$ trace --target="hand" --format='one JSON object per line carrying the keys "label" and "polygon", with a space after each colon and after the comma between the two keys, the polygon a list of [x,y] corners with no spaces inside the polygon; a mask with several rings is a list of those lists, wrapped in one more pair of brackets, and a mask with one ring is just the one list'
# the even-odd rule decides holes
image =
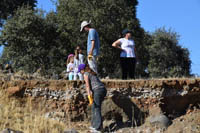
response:
{"label": "hand", "polygon": [[78,55],[78,50],[76,48],[75,53],[75,55]]}
{"label": "hand", "polygon": [[125,50],[121,48],[121,51],[126,52]]}
{"label": "hand", "polygon": [[93,103],[93,97],[89,95],[88,94],[89,103],[90,107]]}
{"label": "hand", "polygon": [[92,96],[92,91],[89,90],[88,95],[88,96]]}
{"label": "hand", "polygon": [[91,51],[89,51],[88,55],[93,55],[93,52]]}
{"label": "hand", "polygon": [[88,59],[90,60],[94,57],[92,55],[88,55]]}

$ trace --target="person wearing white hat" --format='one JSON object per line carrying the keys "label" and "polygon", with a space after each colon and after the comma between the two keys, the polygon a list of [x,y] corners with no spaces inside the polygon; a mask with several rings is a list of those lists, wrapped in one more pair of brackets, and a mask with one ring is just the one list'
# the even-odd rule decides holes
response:
{"label": "person wearing white hat", "polygon": [[88,32],[87,48],[88,62],[90,68],[96,73],[98,73],[97,68],[97,64],[96,60],[98,55],[99,55],[100,43],[98,32],[93,28],[91,28],[91,21],[87,22],[88,21],[84,21],[81,23],[81,27],[80,32],[84,31],[87,32]]}

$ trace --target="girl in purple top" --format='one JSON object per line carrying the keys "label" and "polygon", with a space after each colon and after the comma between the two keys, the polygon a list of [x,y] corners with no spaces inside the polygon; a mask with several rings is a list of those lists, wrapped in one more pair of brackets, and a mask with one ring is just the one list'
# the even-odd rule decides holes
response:
{"label": "girl in purple top", "polygon": [[105,87],[103,83],[100,80],[97,75],[89,66],[88,64],[87,66],[84,64],[80,64],[79,67],[79,72],[81,72],[84,76],[85,83],[86,85],[86,89],[88,96],[93,97],[92,110],[92,119],[91,126],[92,124],[91,128],[90,126],[91,132],[99,133],[101,129],[102,131],[103,126],[103,122],[101,114],[101,105],[107,92]]}

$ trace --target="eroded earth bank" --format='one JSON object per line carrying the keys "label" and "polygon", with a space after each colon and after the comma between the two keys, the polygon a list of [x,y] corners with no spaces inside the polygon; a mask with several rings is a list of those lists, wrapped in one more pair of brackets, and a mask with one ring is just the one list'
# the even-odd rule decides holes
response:
{"label": "eroded earth bank", "polygon": [[[187,132],[200,132],[200,79],[153,79],[151,80],[129,80],[125,81],[119,80],[103,80],[106,86],[108,92],[105,100],[102,106],[102,113],[104,120],[104,128],[105,132],[142,132],[168,132],[172,133]],[[69,121],[72,123],[81,123],[79,122],[89,123],[90,120],[91,108],[88,104],[87,96],[83,82],[79,81],[55,80],[47,80],[35,79],[29,80],[23,79],[19,80],[4,80],[0,81],[0,87],[8,92],[9,96],[15,97],[24,101],[29,100],[32,102],[35,110],[41,108],[45,118],[64,122]],[[77,132],[88,132],[87,127],[83,128],[72,126]]]}

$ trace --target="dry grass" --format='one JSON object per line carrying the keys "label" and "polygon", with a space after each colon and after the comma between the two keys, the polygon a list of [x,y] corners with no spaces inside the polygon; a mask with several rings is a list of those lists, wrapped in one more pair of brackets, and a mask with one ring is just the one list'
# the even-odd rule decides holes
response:
{"label": "dry grass", "polygon": [[27,101],[23,103],[15,98],[11,97],[9,98],[1,89],[0,94],[0,130],[2,130],[6,128],[10,128],[16,130],[22,131],[25,133],[58,133],[62,132],[66,128],[66,124],[63,123],[58,121],[52,120],[45,118],[43,114],[42,113],[41,109],[33,109],[33,106],[32,106],[30,101]]}

